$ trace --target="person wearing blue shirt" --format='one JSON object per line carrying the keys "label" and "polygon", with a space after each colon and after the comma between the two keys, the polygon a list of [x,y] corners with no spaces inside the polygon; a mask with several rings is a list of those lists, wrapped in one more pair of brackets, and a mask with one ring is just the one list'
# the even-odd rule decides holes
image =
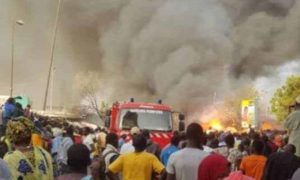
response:
{"label": "person wearing blue shirt", "polygon": [[160,158],[165,167],[167,166],[168,162],[170,156],[177,151],[178,151],[178,145],[180,141],[180,137],[178,135],[174,135],[171,140],[171,144],[162,151]]}
{"label": "person wearing blue shirt", "polygon": [[118,147],[119,151],[121,148],[126,142],[127,135],[126,134],[122,134],[120,137],[118,144],[119,144]]}
{"label": "person wearing blue shirt", "polygon": [[63,130],[62,130],[59,128],[53,128],[53,133],[54,139],[52,141],[52,146],[51,151],[52,157],[56,157],[54,159],[55,161],[59,150],[59,147],[63,139]]}
{"label": "person wearing blue shirt", "polygon": [[9,98],[4,105],[3,120],[3,125],[6,125],[9,119],[11,119],[15,110],[15,100],[13,98]]}

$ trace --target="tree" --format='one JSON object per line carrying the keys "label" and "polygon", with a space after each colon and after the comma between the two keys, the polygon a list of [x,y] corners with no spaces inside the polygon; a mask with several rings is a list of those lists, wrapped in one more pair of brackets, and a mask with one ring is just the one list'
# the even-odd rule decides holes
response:
{"label": "tree", "polygon": [[[95,72],[90,71],[86,73],[80,73],[76,75],[75,80],[75,88],[76,88],[88,109],[92,109],[98,116],[102,121],[103,119],[103,113],[102,113],[98,101],[100,101],[98,95],[99,87],[100,83],[99,79],[99,74]],[[103,102],[102,105],[103,107]]]}
{"label": "tree", "polygon": [[276,116],[277,120],[281,122],[282,121],[286,119],[289,113],[289,107],[295,103],[295,99],[300,95],[300,76],[291,76],[287,78],[285,85],[277,89],[273,96],[273,98],[271,100],[271,109],[272,113]]}

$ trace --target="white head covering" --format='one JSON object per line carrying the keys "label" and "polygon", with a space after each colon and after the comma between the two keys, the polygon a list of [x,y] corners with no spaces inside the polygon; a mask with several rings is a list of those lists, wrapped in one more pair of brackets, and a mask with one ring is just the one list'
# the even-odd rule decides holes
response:
{"label": "white head covering", "polygon": [[59,128],[54,128],[52,129],[53,135],[54,137],[61,136],[63,134],[63,130]]}
{"label": "white head covering", "polygon": [[140,129],[137,127],[132,127],[130,131],[130,133],[131,135],[140,134]]}

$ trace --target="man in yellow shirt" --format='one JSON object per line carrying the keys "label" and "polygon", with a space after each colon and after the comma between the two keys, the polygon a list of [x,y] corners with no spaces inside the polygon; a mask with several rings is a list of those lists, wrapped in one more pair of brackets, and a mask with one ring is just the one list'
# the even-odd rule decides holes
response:
{"label": "man in yellow shirt", "polygon": [[111,164],[108,168],[109,172],[108,174],[111,180],[114,180],[114,177],[112,175],[116,173],[121,172],[123,177],[123,180],[151,180],[152,174],[154,172],[158,174],[163,175],[165,171],[163,170],[165,169],[162,163],[153,155],[144,151],[146,148],[146,138],[141,135],[137,135],[133,137],[133,145],[135,149],[135,152],[122,155]]}

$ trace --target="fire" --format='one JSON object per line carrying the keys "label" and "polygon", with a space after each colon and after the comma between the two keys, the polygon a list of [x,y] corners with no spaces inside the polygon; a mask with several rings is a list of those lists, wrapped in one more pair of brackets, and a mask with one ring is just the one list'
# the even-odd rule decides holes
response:
{"label": "fire", "polygon": [[225,129],[224,124],[222,122],[222,114],[214,107],[209,107],[211,108],[207,108],[202,112],[201,113],[199,120],[204,129],[207,131],[213,130],[214,131],[221,131]]}
{"label": "fire", "polygon": [[224,128],[221,123],[219,119],[214,119],[210,120],[208,124],[209,124],[209,125],[212,129],[217,130],[219,131],[224,129]]}

